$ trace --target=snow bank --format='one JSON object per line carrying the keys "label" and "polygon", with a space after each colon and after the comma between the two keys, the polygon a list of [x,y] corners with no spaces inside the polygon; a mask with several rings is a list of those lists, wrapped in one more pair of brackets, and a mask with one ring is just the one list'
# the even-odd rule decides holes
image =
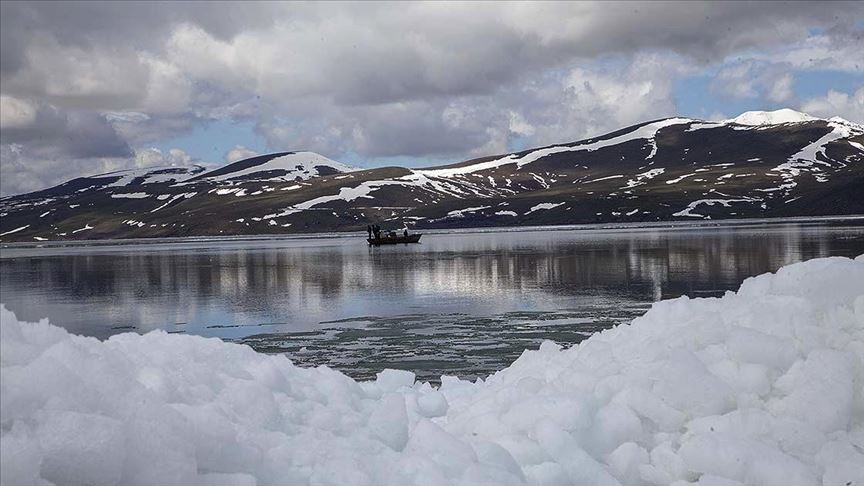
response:
{"label": "snow bank", "polygon": [[386,370],[373,382],[358,383],[326,367],[302,370],[282,356],[262,355],[245,346],[199,337],[155,333],[117,335],[104,342],[71,335],[47,322],[23,323],[1,308],[0,478],[3,484],[125,485],[416,484],[534,484],[635,485],[639,484],[764,485],[864,484],[864,256],[857,259],[829,258],[797,264],[745,281],[738,292],[716,299],[678,299],[660,302],[630,325],[605,331],[568,350],[548,342],[486,380],[473,383],[445,377],[439,390],[414,380],[412,372]]}

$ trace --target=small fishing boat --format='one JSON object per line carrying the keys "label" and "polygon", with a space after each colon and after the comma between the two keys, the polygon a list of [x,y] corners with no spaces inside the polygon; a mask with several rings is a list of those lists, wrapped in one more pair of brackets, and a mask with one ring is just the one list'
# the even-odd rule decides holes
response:
{"label": "small fishing boat", "polygon": [[399,236],[382,234],[380,238],[367,238],[367,242],[372,246],[376,246],[393,244],[408,243],[419,243],[422,234],[410,234],[409,236],[400,235]]}

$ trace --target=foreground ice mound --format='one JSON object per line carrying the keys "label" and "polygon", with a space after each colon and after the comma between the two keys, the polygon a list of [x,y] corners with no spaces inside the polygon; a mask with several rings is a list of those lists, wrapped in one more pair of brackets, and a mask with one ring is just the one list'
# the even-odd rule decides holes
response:
{"label": "foreground ice mound", "polygon": [[538,351],[527,351],[508,368],[476,384],[444,376],[440,389],[416,382],[410,372],[386,370],[373,382],[358,383],[326,367],[302,370],[282,356],[257,354],[248,347],[200,337],[155,333],[117,335],[104,342],[72,335],[45,322],[23,323],[1,308],[0,475],[3,485],[160,485],[383,484],[704,485],[864,485],[864,257],[817,259],[744,281],[739,291],[716,299],[677,299],[661,302],[631,324],[600,333],[568,350],[546,341]]}

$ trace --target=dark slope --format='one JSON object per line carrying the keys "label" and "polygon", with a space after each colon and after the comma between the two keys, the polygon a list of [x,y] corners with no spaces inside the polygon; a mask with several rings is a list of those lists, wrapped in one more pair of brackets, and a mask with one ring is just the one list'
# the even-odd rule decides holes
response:
{"label": "dark slope", "polygon": [[655,120],[587,140],[424,169],[386,168],[355,170],[310,152],[284,152],[243,160],[206,173],[201,167],[136,170],[76,179],[55,188],[0,200],[0,240],[8,241],[282,233],[361,230],[371,221],[394,226],[405,224],[423,228],[532,225],[864,214],[864,127],[838,119],[805,119],[795,122],[752,125],[735,121],[711,122],[683,119]]}

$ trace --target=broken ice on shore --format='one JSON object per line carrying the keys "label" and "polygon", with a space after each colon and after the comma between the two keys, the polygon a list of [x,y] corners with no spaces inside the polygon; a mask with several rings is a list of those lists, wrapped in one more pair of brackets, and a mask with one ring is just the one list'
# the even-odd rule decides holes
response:
{"label": "broken ice on shore", "polygon": [[45,321],[26,324],[2,307],[0,331],[0,481],[5,485],[144,485],[407,484],[754,485],[864,485],[864,258],[824,258],[796,264],[745,281],[737,292],[718,298],[690,299],[686,297],[656,303],[642,318],[597,334],[567,350],[547,341],[537,350],[527,351],[509,367],[475,383],[444,376],[440,388],[416,382],[411,372],[384,370],[375,381],[358,382],[326,367],[298,368],[283,356],[260,355],[248,347],[200,337],[154,333],[116,335],[105,341],[71,335]]}

